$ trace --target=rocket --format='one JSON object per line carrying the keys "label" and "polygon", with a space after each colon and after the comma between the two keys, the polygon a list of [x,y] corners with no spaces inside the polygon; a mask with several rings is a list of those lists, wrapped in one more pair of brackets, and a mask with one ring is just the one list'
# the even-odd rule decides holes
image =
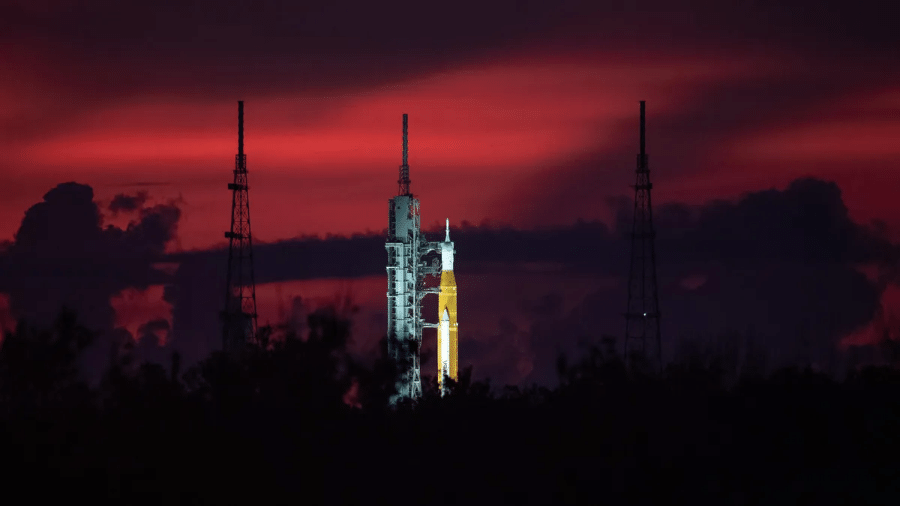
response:
{"label": "rocket", "polygon": [[438,380],[442,395],[445,391],[443,380],[445,376],[458,382],[458,334],[457,311],[457,288],[453,268],[455,248],[454,243],[450,241],[449,228],[449,219],[447,219],[445,240],[441,243],[442,267],[438,307],[439,313],[438,342]]}

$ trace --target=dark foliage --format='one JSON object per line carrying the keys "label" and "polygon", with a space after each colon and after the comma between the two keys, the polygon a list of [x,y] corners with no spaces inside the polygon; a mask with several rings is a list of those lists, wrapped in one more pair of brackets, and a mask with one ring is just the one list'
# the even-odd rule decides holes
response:
{"label": "dark foliage", "polygon": [[339,313],[325,308],[310,315],[306,336],[287,328],[265,328],[242,354],[216,354],[184,372],[177,354],[168,365],[136,364],[128,348],[114,359],[99,386],[90,388],[78,378],[77,359],[93,337],[66,311],[48,331],[22,324],[5,336],[0,354],[0,446],[7,494],[35,501],[62,500],[118,504],[280,504],[289,502],[339,504],[888,504],[900,500],[900,372],[887,367],[851,371],[843,382],[808,369],[783,369],[764,377],[755,371],[733,375],[724,362],[696,352],[659,374],[636,374],[618,358],[614,341],[606,339],[572,363],[563,356],[558,361],[559,388],[552,390],[536,386],[493,389],[489,383],[473,381],[471,369],[463,370],[442,397],[435,378],[426,378],[423,398],[414,406],[387,407],[394,371],[382,352],[372,369],[357,364],[346,352],[351,322]]}

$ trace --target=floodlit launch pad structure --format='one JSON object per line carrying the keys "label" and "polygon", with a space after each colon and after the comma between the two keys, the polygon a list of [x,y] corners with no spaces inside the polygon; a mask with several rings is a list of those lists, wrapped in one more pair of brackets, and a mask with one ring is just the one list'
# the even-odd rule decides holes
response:
{"label": "floodlit launch pad structure", "polygon": [[[403,399],[414,400],[422,396],[420,364],[420,352],[422,341],[422,332],[425,327],[438,328],[439,337],[441,333],[440,324],[425,324],[421,314],[421,301],[427,293],[441,293],[439,305],[447,308],[447,335],[453,339],[446,339],[447,353],[439,356],[438,365],[441,381],[445,369],[451,378],[456,379],[456,338],[457,334],[456,317],[456,287],[452,272],[453,245],[449,240],[449,221],[445,242],[428,242],[420,231],[420,212],[419,201],[411,194],[408,159],[408,115],[403,113],[403,141],[402,164],[400,168],[398,195],[389,200],[389,224],[386,244],[387,256],[387,351],[397,368],[396,393],[389,399],[392,405]],[[448,283],[452,281],[452,303],[443,296],[445,274],[443,267],[448,265],[450,269]],[[440,275],[442,281],[440,289],[425,289],[425,275]],[[433,252],[442,252],[442,265],[428,265],[425,261],[425,256]],[[446,251],[449,246],[450,262],[446,263]],[[446,355],[446,368],[442,358]]]}

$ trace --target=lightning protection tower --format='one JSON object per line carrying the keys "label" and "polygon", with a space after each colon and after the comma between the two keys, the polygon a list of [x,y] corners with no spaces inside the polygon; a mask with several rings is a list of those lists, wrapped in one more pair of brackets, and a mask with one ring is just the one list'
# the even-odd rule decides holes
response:
{"label": "lightning protection tower", "polygon": [[223,350],[227,352],[238,352],[256,335],[257,318],[249,205],[249,198],[246,159],[243,148],[243,101],[238,101],[238,152],[235,158],[235,168],[233,172],[233,183],[228,184],[228,189],[232,191],[231,230],[224,235],[229,241],[228,267],[226,282],[225,305],[222,313],[223,327]]}
{"label": "lightning protection tower", "polygon": [[625,356],[626,363],[633,366],[640,364],[660,370],[662,366],[661,353],[660,319],[657,290],[657,278],[655,252],[655,234],[652,221],[651,192],[652,184],[649,177],[648,158],[645,149],[645,101],[640,101],[640,152],[637,156],[637,161],[634,208],[628,293],[628,302],[626,315]]}

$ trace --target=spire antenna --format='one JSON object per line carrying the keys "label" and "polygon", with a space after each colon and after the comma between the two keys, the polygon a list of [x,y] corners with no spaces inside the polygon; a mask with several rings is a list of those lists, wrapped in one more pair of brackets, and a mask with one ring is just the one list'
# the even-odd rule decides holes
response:
{"label": "spire antenna", "polygon": [[238,101],[238,155],[243,157],[244,153],[244,143],[243,112],[243,101]]}
{"label": "spire antenna", "polygon": [[403,113],[402,142],[402,165],[400,166],[399,189],[398,195],[411,195],[410,190],[410,178],[408,160],[408,115]]}
{"label": "spire antenna", "polygon": [[640,101],[640,154],[642,157],[646,157],[645,142],[645,101]]}

